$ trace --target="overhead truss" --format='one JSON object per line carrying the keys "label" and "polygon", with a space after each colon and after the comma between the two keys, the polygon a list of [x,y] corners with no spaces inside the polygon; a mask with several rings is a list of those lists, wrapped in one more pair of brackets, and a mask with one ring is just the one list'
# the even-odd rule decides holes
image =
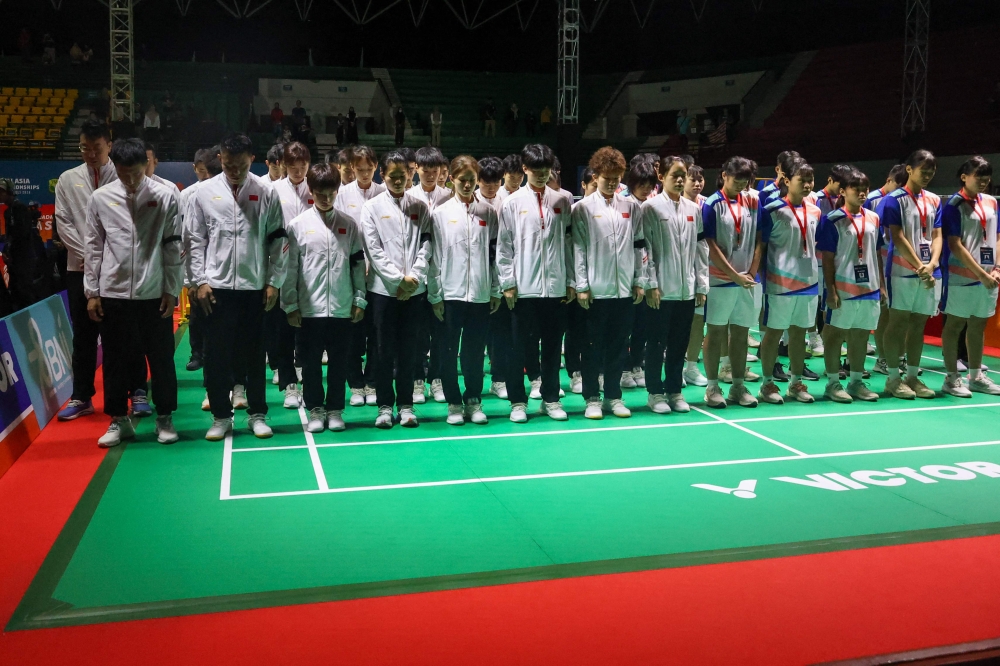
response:
{"label": "overhead truss", "polygon": [[580,0],[559,0],[559,41],[558,66],[557,123],[561,125],[568,124],[575,124],[579,122],[579,80],[580,12]]}
{"label": "overhead truss", "polygon": [[111,103],[112,119],[134,120],[134,101],[133,28],[133,0],[110,0],[108,4],[110,20],[111,90]]}
{"label": "overhead truss", "polygon": [[905,136],[913,132],[925,130],[926,124],[926,112],[930,0],[906,0],[906,18],[904,44],[904,57],[902,99],[901,134]]}

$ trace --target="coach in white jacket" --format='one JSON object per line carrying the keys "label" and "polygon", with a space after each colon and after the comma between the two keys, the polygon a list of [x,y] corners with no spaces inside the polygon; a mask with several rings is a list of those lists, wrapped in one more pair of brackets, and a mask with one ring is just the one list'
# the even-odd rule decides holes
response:
{"label": "coach in white jacket", "polygon": [[[393,405],[397,406],[400,425],[413,428],[419,424],[413,409],[413,381],[420,328],[424,325],[423,314],[426,303],[426,280],[431,251],[431,223],[427,205],[407,191],[408,175],[406,157],[399,151],[392,151],[384,157],[383,174],[387,190],[364,205],[361,218],[366,254],[370,264],[367,279],[369,311],[374,320],[377,349],[376,389],[379,412],[375,425],[381,428],[391,428],[393,424]],[[395,392],[392,386],[395,367]]]}
{"label": "coach in white jacket", "polygon": [[[309,169],[307,180],[315,205],[294,219],[287,227],[289,238],[289,262],[287,275],[281,291],[281,304],[290,325],[300,329],[303,394],[309,417],[307,428],[310,432],[320,432],[327,426],[332,432],[346,429],[341,413],[344,409],[347,353],[351,346],[352,324],[363,320],[366,305],[364,247],[360,228],[350,217],[334,208],[341,174],[333,164],[316,164]],[[324,351],[328,353],[327,390],[324,401],[322,358]]]}
{"label": "coach in white jacket", "polygon": [[537,334],[541,337],[541,390],[545,413],[555,420],[565,420],[567,416],[559,400],[559,378],[561,343],[566,324],[566,303],[575,298],[570,218],[572,200],[547,186],[555,157],[550,147],[539,144],[527,144],[521,152],[522,167],[527,176],[528,186],[520,189],[503,202],[500,213],[496,263],[506,303],[511,312],[511,346],[506,378],[508,395],[512,404],[511,421],[526,422],[526,396],[524,385],[525,348],[537,346]]}
{"label": "coach in white jacket", "polygon": [[84,284],[90,320],[100,324],[104,348],[104,412],[113,418],[111,425],[99,442],[102,447],[112,446],[135,435],[129,416],[129,395],[139,362],[144,368],[148,359],[157,414],[156,429],[160,443],[172,443],[178,439],[170,416],[177,407],[177,384],[174,364],[173,311],[183,283],[182,242],[177,196],[173,190],[144,176],[147,159],[143,141],[134,138],[116,142],[111,152],[118,176],[117,180],[97,190],[88,204],[85,238]]}
{"label": "coach in white jacket", "polygon": [[70,420],[93,413],[92,398],[96,391],[94,382],[97,360],[98,324],[90,319],[87,312],[87,298],[84,292],[84,267],[86,219],[90,198],[97,189],[117,179],[115,168],[109,157],[111,146],[111,134],[106,124],[90,121],[81,126],[79,146],[84,163],[61,174],[56,185],[54,218],[58,237],[67,250],[67,291],[74,334],[73,345],[73,391],[70,402],[58,415],[59,420]]}
{"label": "coach in white jacket", "polygon": [[220,441],[232,430],[232,368],[246,367],[249,425],[256,437],[269,438],[272,433],[265,421],[267,406],[265,398],[265,362],[262,338],[263,313],[276,305],[286,272],[288,245],[279,200],[270,183],[248,172],[253,159],[253,144],[246,134],[230,134],[220,144],[223,173],[203,183],[193,197],[185,230],[188,235],[190,271],[198,289],[198,304],[208,315],[208,338],[205,370],[210,406],[215,420],[205,437],[211,441]]}
{"label": "coach in white jacket", "polygon": [[585,417],[595,419],[604,418],[598,375],[604,373],[605,398],[615,416],[627,417],[632,414],[623,403],[620,383],[629,335],[632,329],[633,309],[643,298],[645,282],[643,260],[645,243],[641,224],[640,205],[633,199],[614,194],[626,169],[625,159],[620,151],[609,146],[600,149],[591,157],[590,166],[596,177],[598,190],[575,205],[572,221],[577,300],[586,313],[584,327],[586,332],[583,350],[583,394],[587,402]]}
{"label": "coach in white jacket", "polygon": [[[428,298],[435,316],[443,325],[443,338],[437,348],[443,389],[448,405],[447,423],[460,426],[468,417],[473,423],[484,424],[488,420],[480,405],[483,385],[483,364],[490,314],[500,307],[501,295],[495,265],[495,257],[498,222],[494,207],[476,200],[475,191],[480,169],[479,163],[472,156],[462,155],[452,161],[450,167],[456,195],[432,213],[434,243],[428,285]],[[460,353],[465,383],[464,396],[459,387],[457,364]]]}

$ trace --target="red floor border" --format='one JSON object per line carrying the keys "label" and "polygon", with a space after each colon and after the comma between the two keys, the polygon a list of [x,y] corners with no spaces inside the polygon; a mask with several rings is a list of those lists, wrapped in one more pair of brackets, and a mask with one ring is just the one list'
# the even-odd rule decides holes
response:
{"label": "red floor border", "polygon": [[[39,664],[295,664],[311,662],[422,663],[679,663],[802,664],[1000,638],[1000,536],[815,555],[330,603],[111,624],[0,634],[0,664]],[[71,423],[52,423],[0,482],[0,622],[6,623],[104,454],[94,443],[106,426],[106,417],[94,416]]]}

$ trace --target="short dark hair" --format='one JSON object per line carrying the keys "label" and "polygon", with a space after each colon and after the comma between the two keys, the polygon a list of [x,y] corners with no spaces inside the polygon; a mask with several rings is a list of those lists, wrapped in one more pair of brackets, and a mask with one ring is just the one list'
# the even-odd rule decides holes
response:
{"label": "short dark hair", "polygon": [[193,164],[207,164],[208,161],[217,155],[218,151],[211,148],[202,148],[195,152]]}
{"label": "short dark hair", "polygon": [[282,155],[282,159],[284,163],[289,164],[302,161],[311,162],[311,154],[308,148],[302,143],[294,140],[285,146]]}
{"label": "short dark hair", "polygon": [[693,165],[688,168],[688,177],[692,179],[692,180],[702,178],[700,179],[704,179],[704,171],[702,167],[697,165]]}
{"label": "short dark hair", "polygon": [[447,166],[447,162],[443,154],[438,148],[430,146],[426,146],[416,150],[415,157],[418,167],[429,168],[435,167]]}
{"label": "short dark hair", "polygon": [[[659,158],[658,173],[661,176],[665,176],[669,171],[673,164],[678,163],[683,164],[687,172],[687,166],[682,157],[674,155],[667,155]],[[654,166],[651,163],[650,166]]]}
{"label": "short dark hair", "polygon": [[226,134],[220,144],[220,151],[232,155],[254,155],[254,144],[248,135],[244,133],[234,133]]}
{"label": "short dark hair", "polygon": [[904,164],[914,169],[918,168],[921,166],[926,165],[935,169],[937,168],[936,157],[930,151],[921,149],[914,152],[908,157]]}
{"label": "short dark hair", "polygon": [[688,154],[680,155],[681,162],[682,160],[688,170],[695,164],[695,159],[692,155]]}
{"label": "short dark hair", "polygon": [[110,154],[110,159],[117,166],[129,167],[148,163],[144,142],[140,139],[136,138],[129,138],[113,142]]}
{"label": "short dark hair", "polygon": [[276,143],[269,148],[266,156],[266,160],[272,163],[276,163],[282,160],[284,151],[284,145],[280,143]]}
{"label": "short dark hair", "polygon": [[845,181],[852,176],[853,172],[857,171],[854,167],[844,164],[836,164],[831,168],[829,176],[834,182],[839,184],[842,186]]}
{"label": "short dark hair", "polygon": [[887,180],[891,179],[897,187],[901,187],[905,185],[908,178],[904,164],[895,164],[887,175]]}
{"label": "short dark hair", "polygon": [[745,178],[748,180],[752,178],[753,168],[750,160],[740,156],[732,156],[721,166],[720,177],[722,172],[735,178],[741,179]]}
{"label": "short dark hair", "polygon": [[786,150],[778,154],[776,161],[776,165],[782,168],[783,173],[786,165],[790,165],[795,160],[801,157],[797,151],[791,150]]}
{"label": "short dark hair", "polygon": [[157,152],[156,148],[154,144],[148,141],[144,141],[144,151],[152,153],[154,160],[157,156]]}
{"label": "short dark hair", "polygon": [[[853,167],[849,167],[849,171],[838,180],[833,181],[838,183],[841,189],[846,190],[850,188],[854,188],[860,192],[867,193],[871,187],[870,179],[865,173]],[[846,197],[842,195],[837,197],[834,205],[837,209],[843,207],[845,203]]]}
{"label": "short dark hair", "polygon": [[223,172],[220,156],[220,150],[219,146],[215,146],[209,149],[211,152],[211,158],[204,162],[204,166],[211,176],[216,176]]}
{"label": "short dark hair", "polygon": [[378,165],[378,158],[374,149],[366,145],[356,145],[346,150],[350,150],[350,163],[353,167],[354,163],[362,160],[366,160],[370,162],[374,165]]}
{"label": "short dark hair", "polygon": [[972,157],[961,165],[957,172],[957,178],[961,184],[961,176],[966,175],[972,175],[976,177],[988,176],[992,176],[993,172],[992,166],[983,156],[977,155]]}
{"label": "short dark hair", "polygon": [[482,182],[489,183],[499,182],[502,178],[504,174],[504,164],[498,157],[488,156],[479,160],[480,171],[479,178]]}
{"label": "short dark hair", "polygon": [[339,189],[341,182],[341,178],[339,170],[334,166],[327,163],[318,163],[310,166],[306,176],[308,186],[311,191],[326,189]]}
{"label": "short dark hair", "polygon": [[480,173],[480,166],[478,161],[473,157],[469,155],[460,155],[453,159],[448,168],[451,174],[456,176],[466,171],[471,170],[477,175],[477,181]]}
{"label": "short dark hair", "polygon": [[103,138],[110,142],[111,140],[111,134],[108,124],[95,120],[91,120],[86,122],[81,126],[80,135],[87,140],[91,141]]}
{"label": "short dark hair", "polygon": [[[403,157],[407,165],[417,162],[416,154],[412,148],[408,147],[402,147],[394,152],[399,152]],[[383,164],[385,161],[383,157]]]}
{"label": "short dark hair", "polygon": [[779,194],[783,197],[787,195],[789,182],[793,179],[795,175],[809,176],[814,177],[814,168],[801,158],[793,159],[787,171],[783,171],[786,180],[782,183]]}
{"label": "short dark hair", "polygon": [[594,179],[595,175],[594,169],[589,166],[583,170],[581,177],[581,183],[585,185],[590,183]]}
{"label": "short dark hair", "polygon": [[626,185],[630,191],[635,189],[641,185],[649,185],[654,188],[658,181],[657,174],[652,164],[645,161],[640,161],[629,169],[625,179]]}
{"label": "short dark hair", "polygon": [[553,168],[556,160],[555,156],[551,148],[543,144],[526,144],[523,148],[521,154],[521,161],[523,166],[530,169]]}
{"label": "short dark hair", "polygon": [[393,150],[383,155],[381,168],[383,169],[383,173],[388,172],[388,165],[391,163],[399,163],[404,165],[404,167],[408,165],[407,157],[404,150]]}
{"label": "short dark hair", "polygon": [[521,159],[520,155],[515,154],[511,154],[503,159],[503,166],[504,174],[515,173],[523,176]]}

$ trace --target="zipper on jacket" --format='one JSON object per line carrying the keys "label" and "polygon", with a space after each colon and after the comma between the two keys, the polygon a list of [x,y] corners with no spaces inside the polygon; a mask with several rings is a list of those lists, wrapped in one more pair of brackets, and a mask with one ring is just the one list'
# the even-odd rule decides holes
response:
{"label": "zipper on jacket", "polygon": [[[134,297],[135,281],[135,253],[136,217],[137,213],[136,204],[136,194],[132,196],[130,209],[132,223],[130,226],[130,251],[131,255],[130,276],[130,285],[129,298],[131,301]],[[126,189],[126,196],[128,199],[128,193]]]}
{"label": "zipper on jacket", "polygon": [[472,235],[475,230],[472,224],[472,217],[469,210],[469,204],[464,204],[466,212],[468,232],[467,245],[467,264],[466,281],[467,285],[466,290],[465,301],[467,302],[471,301],[470,295],[471,289],[471,271]]}
{"label": "zipper on jacket", "polygon": [[541,297],[548,298],[548,293],[546,275],[547,275],[546,252],[545,221],[543,205],[544,190],[543,192],[535,192],[536,197],[539,209],[541,236],[541,273],[540,277],[541,281]]}

